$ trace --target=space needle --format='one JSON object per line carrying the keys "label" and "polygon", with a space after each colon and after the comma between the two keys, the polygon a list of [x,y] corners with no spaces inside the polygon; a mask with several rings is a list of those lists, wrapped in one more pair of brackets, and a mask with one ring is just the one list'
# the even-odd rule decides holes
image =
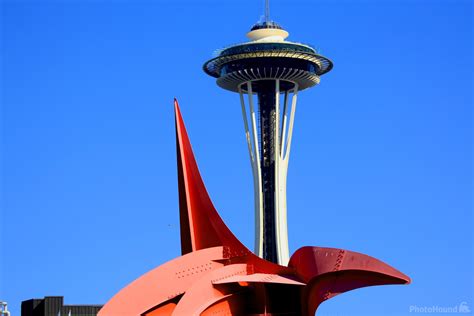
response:
{"label": "space needle", "polygon": [[265,0],[265,20],[254,25],[246,35],[250,41],[228,47],[217,52],[217,56],[206,62],[203,67],[206,73],[215,78],[219,87],[239,94],[254,183],[255,217],[255,253],[266,260],[276,263],[286,265],[289,259],[286,191],[288,167],[298,92],[314,86],[320,82],[320,76],[330,71],[333,65],[329,59],[319,54],[316,49],[306,44],[287,41],[289,33],[269,17],[269,0]]}

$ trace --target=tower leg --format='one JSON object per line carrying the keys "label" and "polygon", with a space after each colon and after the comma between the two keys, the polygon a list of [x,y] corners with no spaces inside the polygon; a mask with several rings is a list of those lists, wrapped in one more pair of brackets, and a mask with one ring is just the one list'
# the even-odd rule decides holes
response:
{"label": "tower leg", "polygon": [[[288,264],[289,258],[288,229],[287,218],[287,203],[286,192],[289,156],[291,147],[292,136],[298,92],[298,86],[296,83],[292,91],[291,104],[290,108],[286,107],[289,99],[288,92],[285,95],[285,101],[282,117],[282,129],[280,133],[281,137],[278,143],[282,145],[278,149],[277,162],[276,166],[277,181],[276,199],[278,206],[275,211],[276,213],[276,234],[278,249],[277,248],[278,258],[278,263],[284,265]],[[288,118],[288,109],[290,113]]]}
{"label": "tower leg", "polygon": [[248,96],[251,127],[251,130],[249,127],[249,123],[245,103],[244,93],[241,86],[239,89],[242,113],[244,124],[246,137],[254,182],[254,192],[255,214],[255,252],[258,256],[263,257],[263,211],[262,186],[259,144],[257,130],[257,121],[253,98],[252,86],[251,82],[245,83]]}

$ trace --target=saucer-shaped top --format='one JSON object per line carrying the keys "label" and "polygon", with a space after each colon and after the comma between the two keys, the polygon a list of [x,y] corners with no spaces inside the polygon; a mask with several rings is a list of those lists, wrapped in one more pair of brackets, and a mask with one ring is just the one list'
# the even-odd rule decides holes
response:
{"label": "saucer-shaped top", "polygon": [[[234,45],[217,51],[214,58],[210,59],[203,65],[203,69],[208,75],[217,78],[216,82],[220,87],[233,92],[239,92],[244,83],[265,80],[279,80],[286,83],[279,88],[281,92],[287,91],[296,87],[300,91],[318,84],[320,80],[320,76],[330,71],[333,63],[327,58],[321,55],[312,47],[306,44],[287,41],[289,33],[276,23],[271,20],[255,24],[247,34],[250,41]],[[257,83],[253,92],[260,92]]]}
{"label": "saucer-shaped top", "polygon": [[261,23],[258,23],[251,28],[251,31],[246,34],[248,38],[252,41],[267,41],[280,42],[285,40],[290,34],[286,31],[279,25],[275,22],[271,21],[266,21]]}

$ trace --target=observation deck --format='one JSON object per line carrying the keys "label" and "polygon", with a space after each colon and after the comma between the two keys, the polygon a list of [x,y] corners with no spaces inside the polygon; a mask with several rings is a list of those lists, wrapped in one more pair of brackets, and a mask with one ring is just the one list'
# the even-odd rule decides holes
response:
{"label": "observation deck", "polygon": [[221,50],[218,56],[206,62],[203,67],[204,71],[211,76],[217,78],[217,83],[221,88],[235,92],[239,91],[240,86],[246,92],[246,86],[241,84],[252,81],[253,92],[259,92],[258,80],[281,80],[281,92],[291,90],[297,84],[300,91],[318,84],[320,80],[320,76],[330,71],[333,65],[329,59],[317,53],[315,49],[308,45],[286,41],[289,34],[279,25],[272,21],[256,24],[246,36],[252,41],[235,45]]}

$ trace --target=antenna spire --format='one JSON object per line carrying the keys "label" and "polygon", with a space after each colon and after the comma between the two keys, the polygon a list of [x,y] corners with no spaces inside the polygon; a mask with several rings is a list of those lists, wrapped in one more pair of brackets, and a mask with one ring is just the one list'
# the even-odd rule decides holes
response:
{"label": "antenna spire", "polygon": [[265,22],[269,22],[270,20],[270,9],[269,0],[265,0]]}

